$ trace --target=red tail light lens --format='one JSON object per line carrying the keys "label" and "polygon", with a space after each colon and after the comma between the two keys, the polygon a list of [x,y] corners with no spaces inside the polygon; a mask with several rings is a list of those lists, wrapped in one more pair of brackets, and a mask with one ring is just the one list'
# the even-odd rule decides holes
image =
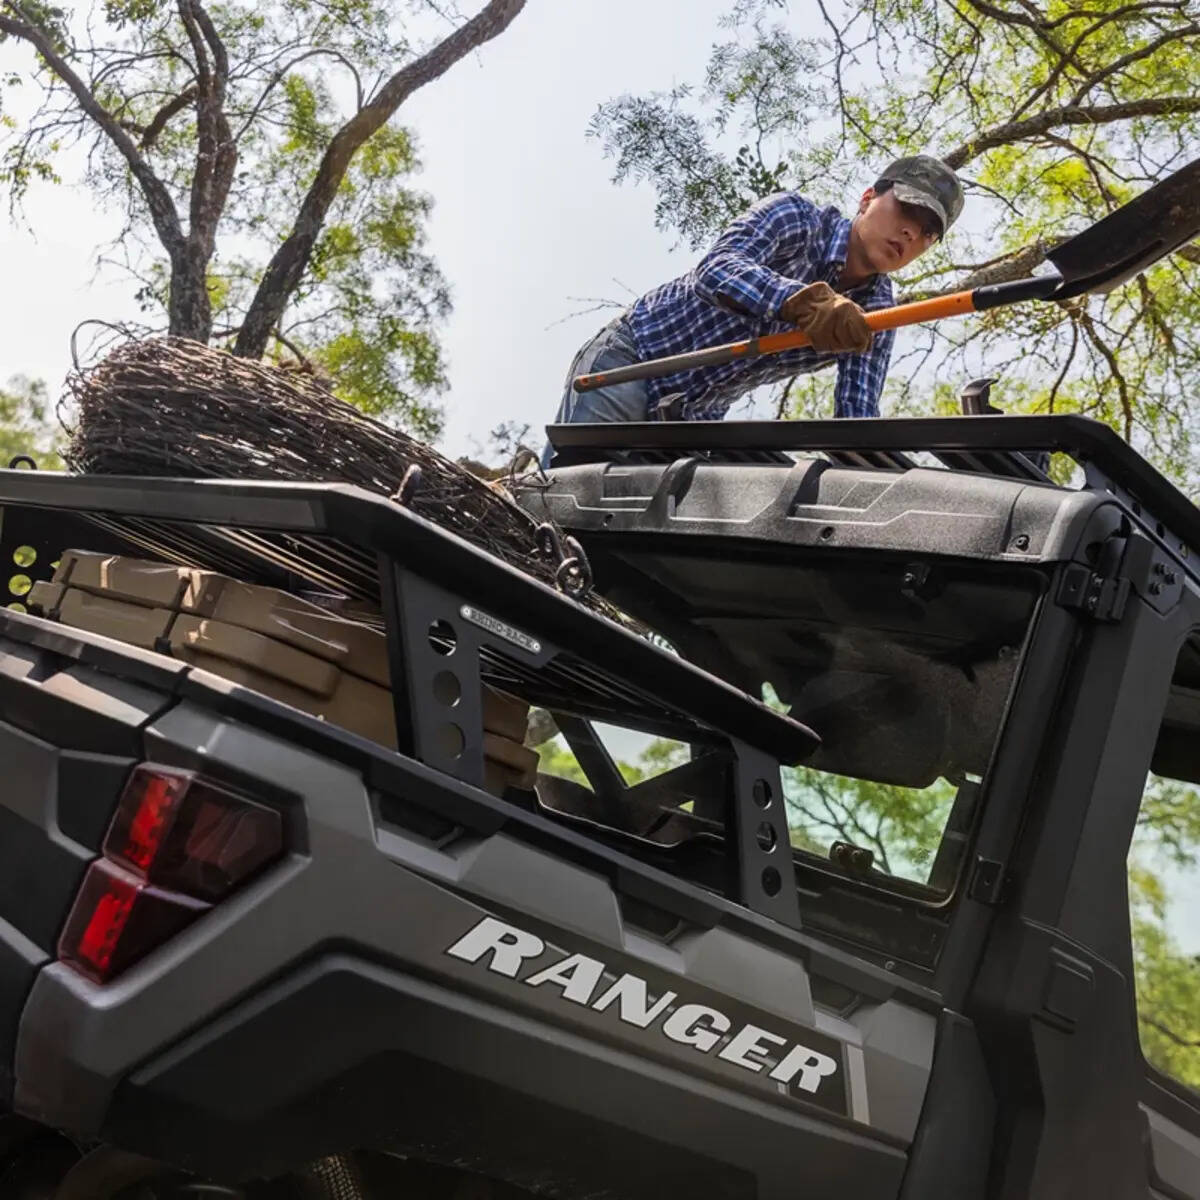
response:
{"label": "red tail light lens", "polygon": [[89,867],[59,941],[58,957],[98,983],[108,980],[211,908],[208,903],[158,889],[104,859],[95,860]]}
{"label": "red tail light lens", "polygon": [[281,855],[284,846],[281,814],[191,772],[144,763],[134,771],[124,791],[103,846],[104,856],[145,876],[150,883],[212,901],[219,900]]}
{"label": "red tail light lens", "polygon": [[58,956],[90,978],[103,983],[150,951],[284,854],[281,813],[190,771],[145,763],[134,770],[122,794],[103,845],[103,857],[90,864],[59,941]]}

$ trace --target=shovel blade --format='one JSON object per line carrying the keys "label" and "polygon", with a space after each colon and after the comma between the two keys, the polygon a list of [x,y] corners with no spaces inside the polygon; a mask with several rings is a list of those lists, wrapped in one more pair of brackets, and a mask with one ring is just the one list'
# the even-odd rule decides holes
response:
{"label": "shovel blade", "polygon": [[1046,255],[1063,276],[1064,284],[1052,297],[1057,300],[1088,293],[1110,291],[1200,234],[1200,158],[1160,182]]}

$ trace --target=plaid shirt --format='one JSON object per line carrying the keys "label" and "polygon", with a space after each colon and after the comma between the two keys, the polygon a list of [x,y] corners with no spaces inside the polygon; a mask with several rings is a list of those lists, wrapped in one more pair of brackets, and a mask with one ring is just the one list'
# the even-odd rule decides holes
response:
{"label": "plaid shirt", "polygon": [[[836,289],[845,260],[851,223],[832,207],[820,209],[795,192],[767,197],[730,225],[694,270],[644,295],[627,314],[641,359],[648,360],[795,328],[777,317],[782,302],[804,285],[823,279]],[[837,363],[836,417],[876,417],[895,333],[876,333],[871,348],[864,354],[825,354],[808,348],[684,372],[647,381],[651,404],[674,392],[685,395],[679,415],[685,419],[720,419],[739,396],[758,386]],[[879,274],[845,293],[866,310],[892,306],[893,290],[887,275]]]}

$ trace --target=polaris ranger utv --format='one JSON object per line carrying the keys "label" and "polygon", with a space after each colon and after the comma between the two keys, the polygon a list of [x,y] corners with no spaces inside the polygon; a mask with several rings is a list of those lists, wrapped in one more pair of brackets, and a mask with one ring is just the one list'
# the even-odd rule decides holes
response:
{"label": "polaris ranger utv", "polygon": [[[345,486],[144,480],[0,471],[0,547],[12,600],[0,619],[0,1188],[4,1198],[365,1197],[758,1200],[1200,1199],[1200,806],[1200,514],[1108,429],[1076,417],[926,420],[561,427],[552,471],[524,479],[521,504],[571,534],[572,568],[651,634],[642,637],[385,500]],[[177,653],[185,605],[168,606],[148,649],[79,626],[103,588],[68,578],[65,564],[108,557],[213,573],[257,587],[335,593],[375,623],[385,649],[394,746],[280,699],[209,657]],[[498,786],[488,774],[487,696],[513,696],[550,714],[574,767]],[[1080,464],[1072,487],[1051,483],[1032,454],[1050,449]],[[637,736],[657,738],[659,768],[637,777],[623,765]]]}

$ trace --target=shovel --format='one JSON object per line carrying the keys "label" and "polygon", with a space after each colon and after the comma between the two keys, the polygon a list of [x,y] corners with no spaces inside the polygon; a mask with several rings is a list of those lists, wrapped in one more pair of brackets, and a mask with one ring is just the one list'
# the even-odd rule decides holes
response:
{"label": "shovel", "polygon": [[[1049,253],[1039,272],[1027,278],[985,286],[904,305],[867,312],[866,321],[873,331],[881,331],[990,309],[1029,300],[1057,301],[1088,293],[1111,291],[1200,233],[1200,162],[1198,158]],[[807,334],[797,330],[737,342],[576,377],[572,384],[577,393],[628,381],[665,376],[697,368],[778,353],[812,344]]]}

